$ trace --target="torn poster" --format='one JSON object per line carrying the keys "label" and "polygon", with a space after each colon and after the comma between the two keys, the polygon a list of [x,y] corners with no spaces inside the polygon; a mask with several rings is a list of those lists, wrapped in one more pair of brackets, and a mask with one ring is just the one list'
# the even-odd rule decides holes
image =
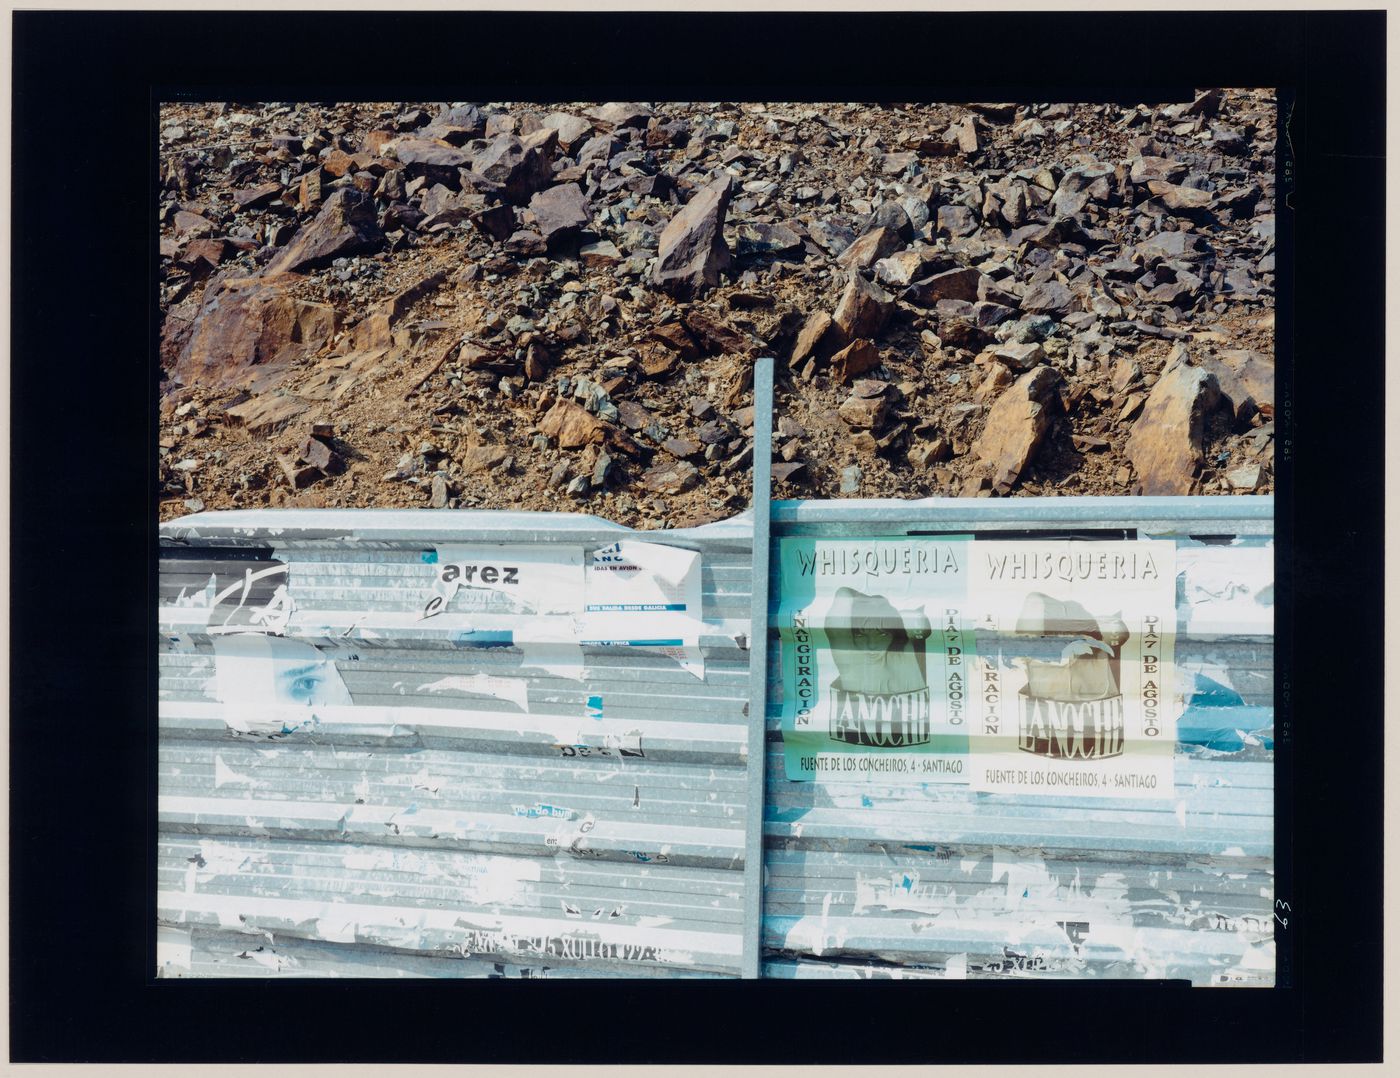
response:
{"label": "torn poster", "polygon": [[285,733],[314,722],[317,707],[354,703],[334,662],[308,642],[261,634],[243,633],[213,637],[216,697],[223,704],[225,724],[238,731]]}
{"label": "torn poster", "polygon": [[1098,542],[1018,540],[977,542],[973,548],[968,587],[976,609],[978,706],[971,764],[974,789],[1115,797],[1172,797],[1177,718],[1181,710],[1171,671],[1176,630],[1176,547],[1171,541],[1149,540]]}
{"label": "torn poster", "polygon": [[976,790],[1112,797],[1170,797],[1179,700],[1171,670],[1176,621],[1176,548],[1170,541],[975,541],[962,537],[894,537],[853,540],[781,539],[779,546],[781,592],[777,618],[782,647],[784,752],[787,778],[833,782],[970,783]]}
{"label": "torn poster", "polygon": [[783,731],[786,774],[792,780],[966,782],[967,722],[966,662],[970,646],[966,607],[967,540],[961,537],[901,538],[849,540],[785,538],[779,542],[781,593],[778,621],[783,663]]}
{"label": "torn poster", "polygon": [[584,614],[580,628],[581,643],[611,646],[619,645],[660,649],[697,677],[703,678],[703,658],[698,643],[703,630],[701,564],[700,552],[653,543],[621,541],[594,551],[587,569]]}
{"label": "torn poster", "polygon": [[515,704],[523,711],[529,712],[527,686],[525,679],[496,676],[480,673],[468,676],[449,676],[421,686],[419,691],[428,693],[453,691],[490,697]]}
{"label": "torn poster", "polygon": [[468,615],[577,615],[584,605],[583,552],[578,546],[523,545],[445,545],[436,549],[436,571],[431,594],[424,605],[423,619],[448,611]]}

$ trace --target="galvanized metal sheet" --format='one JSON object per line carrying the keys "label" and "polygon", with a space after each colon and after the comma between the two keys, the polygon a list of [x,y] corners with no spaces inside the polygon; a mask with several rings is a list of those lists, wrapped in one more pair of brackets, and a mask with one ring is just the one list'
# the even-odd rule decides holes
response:
{"label": "galvanized metal sheet", "polygon": [[[1087,534],[1172,539],[1178,567],[1176,661],[1187,709],[1178,724],[1172,795],[1150,799],[979,792],[960,785],[798,782],[785,777],[781,744],[781,675],[777,658],[770,662],[764,976],[781,977],[1169,977],[1201,984],[1273,984],[1273,945],[1272,578],[1260,579],[1260,564],[1271,567],[1272,501],[1266,498],[1074,499],[775,503],[773,538],[796,534],[829,537],[964,533],[994,537]],[[776,616],[781,579],[770,572],[770,611]]]}
{"label": "galvanized metal sheet", "polygon": [[[752,585],[752,526],[747,516],[688,531],[641,534],[583,515],[315,510],[200,514],[162,528],[158,897],[164,975],[545,976],[739,975],[743,967]],[[666,649],[575,644],[540,631],[540,622],[523,612],[508,635],[477,632],[469,612],[423,617],[444,547],[535,549],[545,561],[631,539],[699,552],[702,624],[696,644],[703,671]],[[292,682],[235,707],[228,693],[283,669]],[[259,653],[264,633],[282,642]]]}

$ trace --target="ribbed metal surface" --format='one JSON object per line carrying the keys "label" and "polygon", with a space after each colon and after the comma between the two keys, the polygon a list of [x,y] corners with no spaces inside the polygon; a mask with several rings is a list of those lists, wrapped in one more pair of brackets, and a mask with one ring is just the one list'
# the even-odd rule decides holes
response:
{"label": "ribbed metal surface", "polygon": [[[1185,978],[1196,984],[1273,984],[1273,617],[1271,588],[1245,590],[1236,584],[1271,563],[1272,500],[1265,498],[1070,499],[774,504],[772,534],[837,537],[932,533],[1035,536],[1119,532],[1126,538],[1169,538],[1177,542],[1178,598],[1176,661],[1189,709],[1178,724],[1174,797],[1149,800],[977,792],[960,785],[855,785],[789,781],[784,774],[781,739],[781,682],[776,658],[770,664],[764,975],[778,978],[989,977]],[[1214,682],[1235,690],[1228,706],[1203,706],[1195,688]],[[780,602],[777,560],[770,578],[770,611]]]}
{"label": "ribbed metal surface", "polygon": [[[158,897],[164,976],[404,976],[739,975],[742,955],[753,527],[745,517],[688,531],[641,534],[589,517],[565,514],[313,510],[200,514],[162,528]],[[470,616],[421,617],[444,544],[531,544],[547,558],[570,548],[590,552],[624,538],[700,551],[703,679],[654,648],[583,646],[573,667],[525,630],[509,646],[472,646]],[[221,696],[217,637],[208,633],[209,599],[273,560],[282,564],[291,609],[279,631],[332,663],[348,698],[316,705],[314,722],[235,730]]]}

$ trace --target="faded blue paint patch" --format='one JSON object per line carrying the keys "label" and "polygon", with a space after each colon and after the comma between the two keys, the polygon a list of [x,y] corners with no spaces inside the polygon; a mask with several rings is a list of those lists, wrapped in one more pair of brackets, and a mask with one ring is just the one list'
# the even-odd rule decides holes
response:
{"label": "faded blue paint patch", "polygon": [[436,550],[426,551],[421,553],[421,561],[426,564],[435,564],[438,560],[438,555]]}
{"label": "faded blue paint patch", "polygon": [[594,695],[587,698],[586,706],[586,713],[588,717],[594,720],[602,720],[603,716],[603,701],[601,696]]}
{"label": "faded blue paint patch", "polygon": [[868,795],[862,794],[861,797],[861,803],[862,807],[867,808],[873,807],[874,803],[872,799]]}
{"label": "faded blue paint patch", "polygon": [[513,632],[509,630],[469,630],[457,634],[453,641],[458,647],[489,648],[509,647],[513,646]]}
{"label": "faded blue paint patch", "polygon": [[1252,742],[1266,749],[1273,749],[1273,709],[1268,707],[1247,706],[1238,692],[1204,675],[1194,674],[1194,688],[1186,709],[1178,721],[1177,734],[1179,742],[1188,745],[1197,745],[1216,751],[1239,751]]}

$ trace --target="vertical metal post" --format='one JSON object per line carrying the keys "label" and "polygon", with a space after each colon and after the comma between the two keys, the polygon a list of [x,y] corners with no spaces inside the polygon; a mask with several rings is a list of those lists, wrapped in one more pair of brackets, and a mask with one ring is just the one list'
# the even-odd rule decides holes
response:
{"label": "vertical metal post", "polygon": [[747,979],[759,978],[761,961],[764,864],[764,784],[766,765],[766,729],[771,476],[774,358],[765,356],[755,361],[753,394],[754,424],[752,463],[752,516],[753,520],[750,661],[748,712],[746,832],[744,879],[742,976]]}

